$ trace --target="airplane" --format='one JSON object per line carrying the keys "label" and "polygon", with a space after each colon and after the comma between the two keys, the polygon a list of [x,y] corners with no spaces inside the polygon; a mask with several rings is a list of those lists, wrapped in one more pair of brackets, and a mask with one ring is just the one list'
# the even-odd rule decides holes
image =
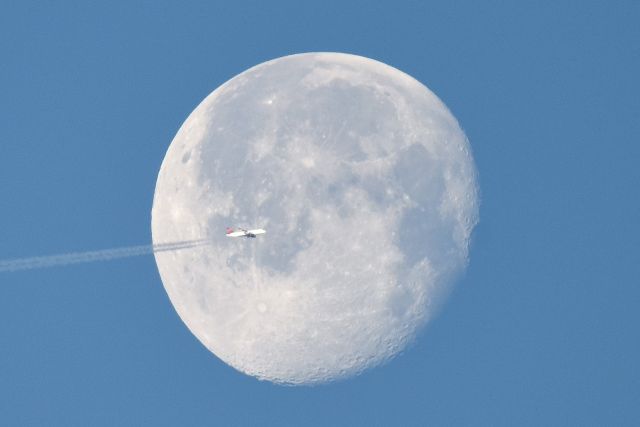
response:
{"label": "airplane", "polygon": [[226,234],[229,237],[237,237],[256,238],[257,235],[266,233],[265,229],[257,229],[247,230],[243,228],[239,228],[235,231],[233,228],[227,227]]}

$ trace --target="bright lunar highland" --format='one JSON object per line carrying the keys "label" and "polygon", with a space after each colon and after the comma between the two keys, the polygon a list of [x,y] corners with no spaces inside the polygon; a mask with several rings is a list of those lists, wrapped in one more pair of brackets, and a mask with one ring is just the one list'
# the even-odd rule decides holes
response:
{"label": "bright lunar highland", "polygon": [[[453,115],[429,89],[405,73],[373,59],[338,53],[307,53],[275,59],[249,69],[216,89],[188,117],[169,147],[158,176],[152,212],[153,243],[211,239],[211,245],[155,254],[161,278],[176,311],[193,334],[215,355],[238,370],[258,378],[285,384],[315,384],[351,376],[389,360],[406,347],[432,315],[456,276],[466,268],[470,235],[478,217],[476,173],[468,141]],[[268,232],[254,239],[225,237],[226,227],[264,228]]]}

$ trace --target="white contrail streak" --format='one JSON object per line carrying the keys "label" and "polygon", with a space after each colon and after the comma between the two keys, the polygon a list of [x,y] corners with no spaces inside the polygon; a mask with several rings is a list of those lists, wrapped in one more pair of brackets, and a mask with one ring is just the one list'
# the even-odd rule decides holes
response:
{"label": "white contrail streak", "polygon": [[56,255],[24,258],[4,260],[0,260],[0,272],[11,272],[60,266],[83,263],[102,261],[146,255],[158,252],[172,251],[191,248],[204,245],[212,241],[205,239],[197,240],[165,243],[152,245],[146,245],[134,246],[93,251],[79,252]]}

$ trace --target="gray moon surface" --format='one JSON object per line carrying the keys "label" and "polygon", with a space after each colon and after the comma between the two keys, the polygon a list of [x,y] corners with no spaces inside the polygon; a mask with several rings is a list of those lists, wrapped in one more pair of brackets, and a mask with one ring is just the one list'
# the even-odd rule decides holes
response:
{"label": "gray moon surface", "polygon": [[[267,61],[236,76],[211,93],[187,118],[169,147],[159,172],[152,210],[153,244],[210,238],[211,245],[154,254],[162,281],[174,308],[191,332],[216,356],[238,370],[258,378],[284,384],[316,384],[349,377],[388,361],[404,349],[433,315],[457,277],[467,266],[470,235],[478,219],[478,192],[476,172],[468,141],[452,113],[429,89],[410,76],[390,66],[368,58],[340,53],[305,53]],[[265,228],[267,233],[254,239],[227,238],[225,227]]]}

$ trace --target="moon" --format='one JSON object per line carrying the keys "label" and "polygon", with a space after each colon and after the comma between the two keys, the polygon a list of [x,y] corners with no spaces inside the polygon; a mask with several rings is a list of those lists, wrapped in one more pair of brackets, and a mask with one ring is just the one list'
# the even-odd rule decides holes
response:
{"label": "moon", "polygon": [[[239,74],[211,93],[188,117],[169,146],[158,176],[152,210],[153,244],[209,238],[210,245],[154,254],[164,287],[180,318],[205,347],[233,368],[262,380],[291,385],[316,384],[350,377],[392,359],[408,345],[431,317],[467,263],[470,236],[479,216],[476,171],[467,138],[446,106],[425,85],[389,65],[364,57],[339,53],[306,53],[270,60]],[[264,228],[268,232],[254,239],[234,239],[225,237],[226,226]]]}

